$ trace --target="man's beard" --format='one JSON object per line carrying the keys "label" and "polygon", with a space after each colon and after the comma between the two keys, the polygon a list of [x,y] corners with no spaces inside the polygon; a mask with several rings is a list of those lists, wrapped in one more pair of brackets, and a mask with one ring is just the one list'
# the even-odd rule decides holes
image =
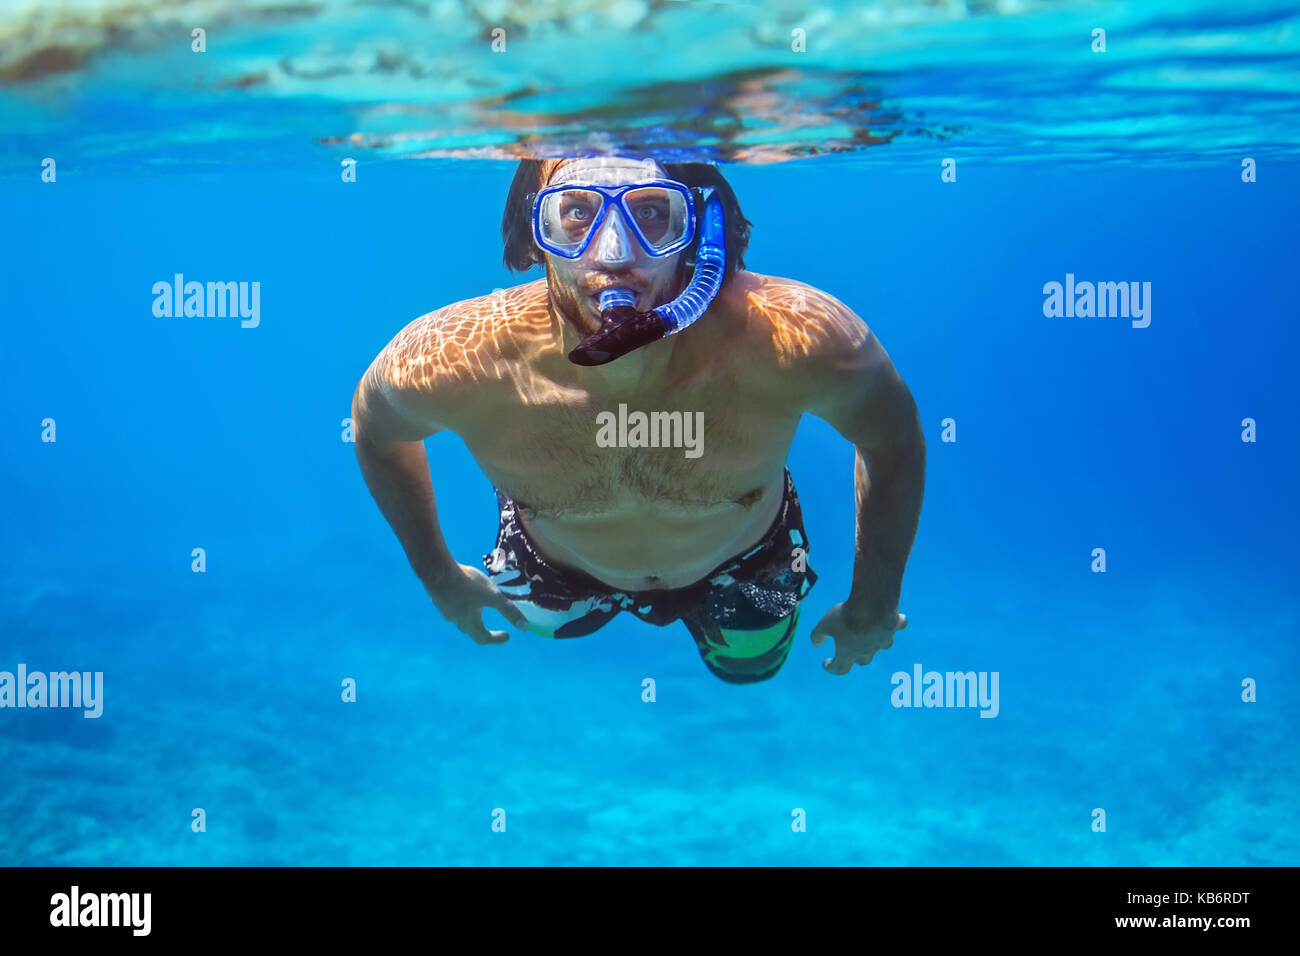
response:
{"label": "man's beard", "polygon": [[562,320],[573,328],[581,338],[585,338],[600,329],[600,319],[596,317],[585,307],[586,297],[572,290],[565,290],[559,297],[552,293],[552,300],[555,304]]}

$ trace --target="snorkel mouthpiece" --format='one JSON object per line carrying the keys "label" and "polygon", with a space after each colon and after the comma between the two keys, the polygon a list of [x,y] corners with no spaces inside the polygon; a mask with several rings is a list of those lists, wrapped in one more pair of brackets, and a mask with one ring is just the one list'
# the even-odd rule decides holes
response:
{"label": "snorkel mouthpiece", "polygon": [[635,307],[635,295],[630,290],[610,288],[603,291],[600,297],[602,324],[599,330],[586,338],[568,354],[570,361],[581,366],[596,366],[604,364],[663,337],[668,333],[667,326],[657,312],[639,313]]}
{"label": "snorkel mouthpiece", "polygon": [[705,205],[701,235],[696,254],[696,264],[691,282],[676,299],[649,312],[636,311],[634,293],[626,289],[608,288],[601,293],[599,302],[602,314],[601,328],[578,344],[568,355],[569,361],[581,366],[600,366],[623,356],[636,349],[682,330],[696,321],[703,315],[720,290],[725,268],[725,230],[721,201],[711,191]]}

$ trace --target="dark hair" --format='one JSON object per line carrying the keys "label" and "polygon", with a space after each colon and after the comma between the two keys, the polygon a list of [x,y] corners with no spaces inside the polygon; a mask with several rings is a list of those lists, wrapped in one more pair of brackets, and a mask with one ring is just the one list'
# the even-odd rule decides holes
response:
{"label": "dark hair", "polygon": [[[561,161],[555,160],[522,160],[516,171],[508,194],[502,221],[505,266],[513,271],[523,272],[535,265],[544,263],[544,255],[533,240],[531,216],[533,198],[544,186]],[[744,216],[734,192],[717,166],[707,163],[664,163],[664,168],[669,178],[691,187],[713,187],[722,204],[726,229],[726,271],[728,275],[744,268],[744,254],[748,245],[752,224]],[[683,260],[693,257],[698,235]]]}

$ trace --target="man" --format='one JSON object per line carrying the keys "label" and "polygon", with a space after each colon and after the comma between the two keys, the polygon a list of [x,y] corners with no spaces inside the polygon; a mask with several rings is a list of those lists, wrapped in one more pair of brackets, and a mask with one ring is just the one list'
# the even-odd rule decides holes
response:
{"label": "man", "polygon": [[[908,622],[896,609],[923,496],[925,449],[915,403],[883,349],[859,318],[835,299],[802,283],[744,271],[749,226],[721,172],[708,164],[667,164],[630,157],[521,162],[502,217],[508,267],[521,271],[542,262],[547,278],[433,311],[410,324],[376,358],[354,393],[353,412],[358,460],[368,486],[441,615],[480,644],[502,643],[509,635],[484,628],[481,610],[495,608],[518,627],[550,637],[586,636],[624,610],[659,627],[683,620],[708,668],[726,682],[747,683],[771,678],[788,657],[802,600],[816,580],[792,479],[784,464],[800,417],[807,411],[829,422],[856,447],[857,547],[850,595],[829,610],[811,633],[814,646],[834,637],[836,654],[823,666],[834,675],[868,663]],[[424,439],[443,429],[459,435],[496,488],[501,517],[497,544],[480,569],[456,563],[439,530]],[[664,427],[650,439],[625,425],[637,415]]]}

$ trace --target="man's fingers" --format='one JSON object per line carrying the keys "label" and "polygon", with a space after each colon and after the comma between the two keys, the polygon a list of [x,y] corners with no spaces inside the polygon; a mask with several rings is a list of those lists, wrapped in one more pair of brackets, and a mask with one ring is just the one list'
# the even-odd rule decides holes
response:
{"label": "man's fingers", "polygon": [[852,663],[848,658],[842,657],[837,651],[837,655],[832,659],[823,660],[823,665],[824,669],[833,674],[841,676],[847,674],[851,669]]}
{"label": "man's fingers", "polygon": [[813,646],[822,646],[830,634],[827,618],[823,617],[814,628],[810,635]]}
{"label": "man's fingers", "polygon": [[526,632],[529,628],[529,623],[525,615],[521,612],[510,598],[503,593],[498,591],[494,596],[492,607],[497,610],[516,627]]}
{"label": "man's fingers", "polygon": [[480,619],[475,618],[459,624],[460,628],[480,645],[506,643],[509,639],[509,634],[504,631],[489,631],[482,623]]}

